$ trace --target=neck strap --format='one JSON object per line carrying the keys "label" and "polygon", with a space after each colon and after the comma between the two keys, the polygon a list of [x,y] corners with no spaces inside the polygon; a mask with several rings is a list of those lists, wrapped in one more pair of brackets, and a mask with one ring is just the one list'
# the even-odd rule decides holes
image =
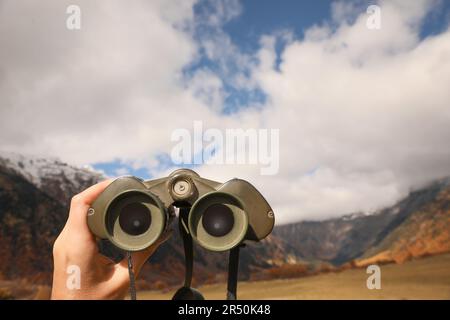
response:
{"label": "neck strap", "polygon": [[182,238],[184,248],[185,260],[185,274],[184,287],[191,287],[192,282],[193,270],[193,242],[192,237],[188,231],[188,217],[190,208],[182,207],[179,212],[179,228],[180,234]]}
{"label": "neck strap", "polygon": [[227,300],[236,300],[237,298],[237,287],[238,277],[239,259],[239,255],[240,245],[238,245],[230,250],[229,257],[228,273],[227,294]]}

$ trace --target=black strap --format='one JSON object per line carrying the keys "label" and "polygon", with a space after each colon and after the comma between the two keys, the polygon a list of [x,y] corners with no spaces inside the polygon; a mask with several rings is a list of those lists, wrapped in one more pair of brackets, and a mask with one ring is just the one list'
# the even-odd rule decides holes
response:
{"label": "black strap", "polygon": [[132,256],[131,252],[127,251],[128,267],[129,276],[130,282],[129,290],[130,294],[130,299],[132,300],[136,300],[136,295],[135,280],[135,276],[133,268]]}
{"label": "black strap", "polygon": [[188,219],[190,208],[181,207],[179,213],[179,230],[182,237],[184,249],[185,259],[185,276],[184,287],[191,287],[193,272],[193,242],[192,237],[187,230],[188,224]]}
{"label": "black strap", "polygon": [[236,300],[237,298],[237,287],[238,277],[239,257],[239,253],[240,245],[237,246],[230,250],[229,257],[228,275],[227,294],[227,300]]}

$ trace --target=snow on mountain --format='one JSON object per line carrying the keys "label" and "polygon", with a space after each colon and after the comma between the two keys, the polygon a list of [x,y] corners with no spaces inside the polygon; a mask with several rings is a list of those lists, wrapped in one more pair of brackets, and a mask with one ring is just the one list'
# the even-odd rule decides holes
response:
{"label": "snow on mountain", "polygon": [[44,158],[35,156],[25,155],[9,152],[0,152],[0,166],[10,170],[22,177],[34,185],[39,189],[46,191],[53,191],[53,196],[57,190],[57,194],[62,193],[59,197],[61,201],[67,201],[75,192],[83,189],[103,179],[105,177],[100,173],[88,166],[82,168],[67,164],[56,158]]}

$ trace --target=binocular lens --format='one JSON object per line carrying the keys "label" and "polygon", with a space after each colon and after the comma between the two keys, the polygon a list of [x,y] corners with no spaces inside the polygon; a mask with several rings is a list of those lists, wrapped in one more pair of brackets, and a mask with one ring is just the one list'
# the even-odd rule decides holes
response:
{"label": "binocular lens", "polygon": [[233,229],[234,223],[234,219],[232,211],[226,205],[220,204],[213,204],[206,209],[203,215],[202,222],[203,227],[207,233],[213,236],[218,237],[222,237],[226,235]]}
{"label": "binocular lens", "polygon": [[147,207],[142,204],[138,202],[134,202],[128,204],[122,208],[119,217],[119,224],[123,231],[130,235],[136,236],[142,234],[148,230],[151,224],[151,213]]}

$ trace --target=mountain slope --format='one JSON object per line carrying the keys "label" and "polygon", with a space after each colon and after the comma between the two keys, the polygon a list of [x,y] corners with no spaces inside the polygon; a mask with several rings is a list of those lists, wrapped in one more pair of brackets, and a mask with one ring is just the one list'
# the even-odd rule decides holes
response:
{"label": "mountain slope", "polygon": [[52,255],[52,248],[54,240],[64,225],[67,215],[67,205],[72,194],[96,182],[101,176],[88,170],[78,169],[55,160],[48,160],[33,158],[28,158],[10,153],[7,157],[0,157],[0,256],[2,260],[0,264],[0,278],[26,278],[32,282],[50,283],[51,277]]}
{"label": "mountain slope", "polygon": [[[407,245],[400,246],[400,243],[414,243],[418,246],[431,247],[436,248],[424,250],[422,254],[447,251],[450,243],[448,236],[448,220],[450,216],[448,193],[450,189],[450,179],[446,178],[433,183],[419,190],[412,192],[404,199],[393,206],[367,216],[363,215],[351,215],[340,218],[314,222],[308,221],[277,227],[274,232],[276,236],[287,241],[286,246],[292,248],[298,257],[307,260],[313,260],[327,261],[338,265],[360,257],[366,258],[385,250],[395,245],[395,254],[401,260],[399,250],[409,250]],[[416,249],[418,255],[422,250]],[[407,252],[402,254],[408,256]]]}
{"label": "mountain slope", "polygon": [[367,250],[362,257],[356,263],[360,265],[365,265],[376,262],[395,262],[400,263],[410,258],[436,254],[450,251],[450,188],[445,188],[437,194],[436,198],[431,202],[417,210],[407,217],[403,223],[385,237],[375,246]]}
{"label": "mountain slope", "polygon": [[32,275],[30,280],[34,281],[38,279],[49,283],[50,278],[49,269],[46,261],[51,261],[52,239],[56,238],[57,232],[62,226],[59,216],[63,214],[63,209],[59,202],[49,197],[24,179],[12,176],[2,168],[0,168],[0,203],[0,255],[2,259],[0,266],[0,275],[7,278],[18,276]]}

